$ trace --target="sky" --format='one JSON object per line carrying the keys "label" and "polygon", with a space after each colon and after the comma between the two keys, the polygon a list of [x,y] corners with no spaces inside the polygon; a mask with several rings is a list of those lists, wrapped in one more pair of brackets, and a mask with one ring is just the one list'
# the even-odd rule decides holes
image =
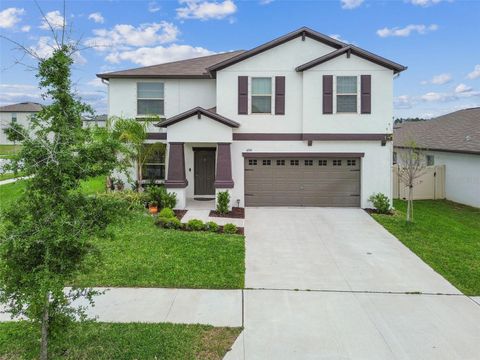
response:
{"label": "sky", "polygon": [[304,26],[375,53],[409,67],[394,80],[394,116],[430,118],[464,108],[480,106],[480,0],[414,0],[382,1],[361,0],[299,1],[265,0],[181,0],[175,1],[67,0],[63,12],[63,1],[49,0],[28,1],[16,0],[1,0],[0,8],[0,105],[26,101],[43,102],[34,72],[35,59],[25,56],[9,39],[17,42],[43,58],[51,54],[52,35],[41,14],[41,10],[54,28],[62,25],[64,18],[71,39],[79,42],[82,49],[75,57],[73,80],[76,93],[100,114],[106,112],[107,88],[94,74],[104,72],[150,65],[221,52],[242,49],[247,50]]}

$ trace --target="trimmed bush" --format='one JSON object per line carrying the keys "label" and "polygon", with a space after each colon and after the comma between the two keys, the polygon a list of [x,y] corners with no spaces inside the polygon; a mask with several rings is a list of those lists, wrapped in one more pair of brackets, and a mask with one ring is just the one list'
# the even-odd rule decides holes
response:
{"label": "trimmed bush", "polygon": [[147,200],[144,194],[130,190],[124,190],[122,191],[116,191],[112,192],[100,193],[97,195],[100,197],[108,200],[120,202],[125,204],[128,211],[129,210],[140,209],[144,209],[144,205]]}
{"label": "trimmed bush", "polygon": [[163,228],[170,229],[181,229],[182,227],[182,225],[180,221],[175,217],[168,218],[164,217],[160,217],[156,220],[156,224],[159,226]]}
{"label": "trimmed bush", "polygon": [[221,214],[227,214],[229,210],[230,196],[228,191],[222,191],[224,192],[219,192],[217,195],[217,212]]}
{"label": "trimmed bush", "polygon": [[174,211],[170,208],[166,207],[162,209],[159,214],[159,217],[167,218],[171,218],[176,217]]}
{"label": "trimmed bush", "polygon": [[210,221],[205,224],[205,230],[207,231],[214,232],[218,232],[219,230],[219,225],[216,223],[212,221]]}
{"label": "trimmed bush", "polygon": [[378,213],[384,214],[388,214],[391,213],[390,203],[389,198],[385,195],[381,193],[374,193],[374,194],[370,196],[368,200],[373,204],[376,209]]}
{"label": "trimmed bush", "polygon": [[187,222],[187,229],[193,231],[200,231],[204,230],[205,225],[204,225],[203,221],[196,219],[192,219]]}
{"label": "trimmed bush", "polygon": [[226,234],[236,234],[237,232],[237,226],[231,223],[228,223],[223,226],[223,232]]}

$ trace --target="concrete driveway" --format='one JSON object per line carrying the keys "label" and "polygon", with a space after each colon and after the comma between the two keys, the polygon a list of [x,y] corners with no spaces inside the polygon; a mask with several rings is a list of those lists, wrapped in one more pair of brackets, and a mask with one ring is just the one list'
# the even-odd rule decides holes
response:
{"label": "concrete driveway", "polygon": [[247,208],[246,215],[246,287],[250,289],[244,291],[244,330],[225,359],[436,359],[480,359],[480,305],[462,294],[405,247],[362,210],[329,208]]}

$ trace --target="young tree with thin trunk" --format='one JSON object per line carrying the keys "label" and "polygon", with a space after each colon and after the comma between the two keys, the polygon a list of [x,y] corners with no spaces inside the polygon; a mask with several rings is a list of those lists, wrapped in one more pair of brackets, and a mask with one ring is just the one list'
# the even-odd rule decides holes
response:
{"label": "young tree with thin trunk", "polygon": [[410,141],[400,154],[401,161],[398,174],[401,182],[408,188],[407,209],[406,219],[409,224],[413,220],[413,187],[419,183],[419,178],[425,173],[425,157],[422,151],[417,147],[415,141]]}
{"label": "young tree with thin trunk", "polygon": [[86,196],[79,191],[80,182],[93,176],[110,174],[116,166],[119,143],[107,130],[98,128],[82,129],[82,115],[91,112],[91,108],[75,97],[71,87],[71,68],[76,47],[72,42],[65,40],[63,33],[56,37],[52,55],[47,58],[38,58],[37,78],[44,97],[52,102],[31,118],[31,131],[25,135],[21,151],[13,161],[30,178],[26,183],[26,189],[18,201],[2,214],[0,237],[0,303],[7,304],[7,310],[14,316],[23,316],[38,326],[41,334],[40,343],[40,360],[48,359],[48,341],[52,334],[62,332],[67,324],[83,314],[81,309],[72,307],[70,302],[82,296],[91,301],[95,292],[91,289],[73,288],[68,291],[64,290],[79,274],[89,271],[97,264],[96,257],[98,252],[91,239],[105,234],[107,225],[112,221],[118,207],[109,200],[93,196]]}

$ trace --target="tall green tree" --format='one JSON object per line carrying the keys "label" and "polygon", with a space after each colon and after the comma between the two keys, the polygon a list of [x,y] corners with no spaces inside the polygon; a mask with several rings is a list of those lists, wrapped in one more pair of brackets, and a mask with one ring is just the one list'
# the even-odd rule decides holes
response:
{"label": "tall green tree", "polygon": [[72,57],[76,50],[75,46],[62,41],[58,43],[50,57],[39,61],[37,75],[44,98],[49,98],[52,102],[32,118],[31,134],[25,134],[22,149],[15,160],[25,174],[32,177],[27,183],[26,191],[16,203],[2,215],[3,228],[0,232],[0,302],[5,303],[13,316],[24,315],[41,329],[40,358],[44,360],[48,358],[48,338],[82,313],[71,305],[72,300],[82,296],[91,300],[95,292],[91,289],[74,288],[69,291],[64,290],[78,274],[89,270],[96,262],[92,260],[98,252],[92,241],[92,237],[104,235],[108,224],[113,220],[115,206],[106,203],[106,199],[83,195],[79,190],[80,182],[92,176],[107,175],[116,167],[119,143],[106,129],[82,129],[82,114],[91,112],[90,107],[80,101],[72,91],[71,77]]}
{"label": "tall green tree", "polygon": [[11,122],[7,128],[3,129],[4,134],[5,133],[7,140],[14,143],[15,146],[17,142],[20,142],[24,140],[25,136],[25,129],[23,126],[16,122]]}

